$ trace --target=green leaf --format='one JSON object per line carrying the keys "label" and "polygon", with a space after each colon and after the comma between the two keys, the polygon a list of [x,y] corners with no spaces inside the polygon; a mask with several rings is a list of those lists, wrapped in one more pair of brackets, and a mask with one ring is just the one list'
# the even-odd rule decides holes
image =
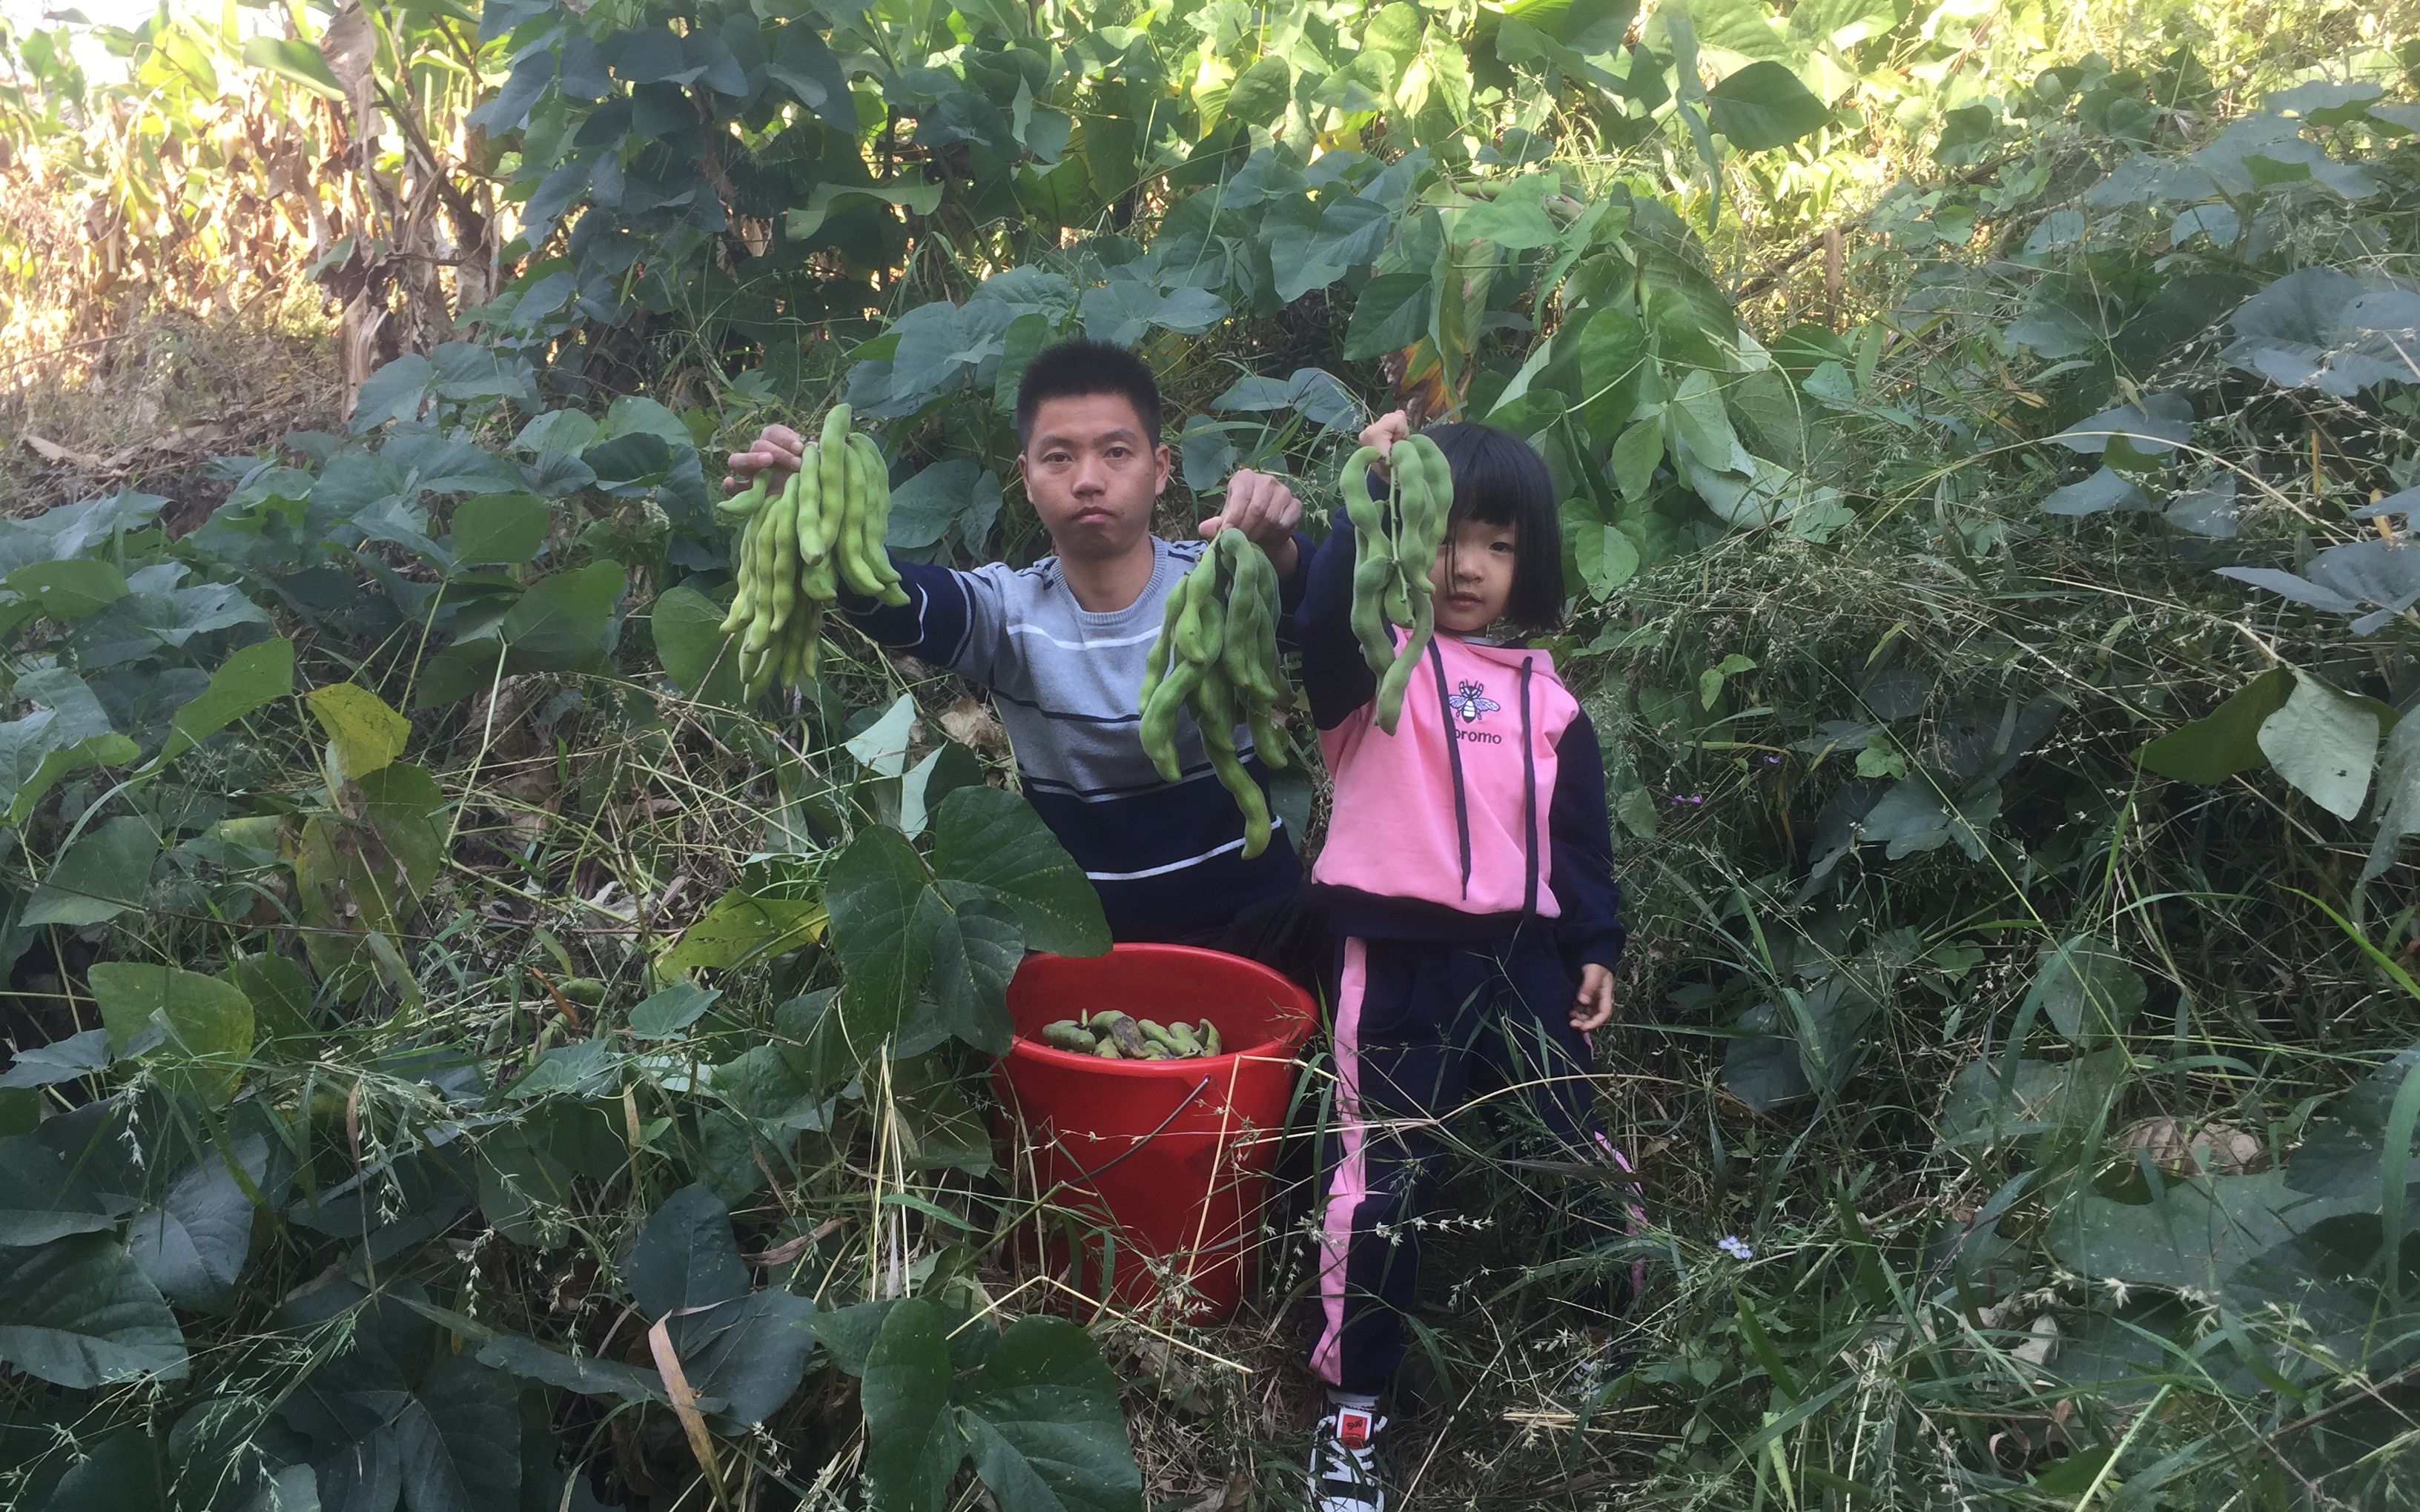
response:
{"label": "green leaf", "polygon": [[0,725],[0,792],[8,795],[7,824],[22,825],[52,786],[71,772],[97,765],[120,764],[134,760],[140,752],[134,742],[115,731],[93,691],[79,677],[62,668],[31,670],[17,679],[13,691],[17,698],[39,705],[31,715]]}
{"label": "green leaf", "polygon": [[1357,300],[1342,352],[1350,361],[1374,358],[1409,347],[1424,334],[1429,312],[1434,303],[1434,291],[1427,272],[1392,272],[1376,274],[1364,285]]}
{"label": "green leaf", "polygon": [[18,920],[22,928],[51,923],[82,926],[102,922],[142,903],[149,888],[151,872],[161,851],[160,840],[149,821],[132,815],[111,820],[78,838],[58,859],[27,900]]}
{"label": "green leaf", "polygon": [[1481,200],[1459,210],[1452,222],[1451,237],[1458,241],[1482,238],[1508,251],[1534,250],[1556,242],[1557,227],[1541,204],[1544,194],[1555,185],[1545,175],[1528,174],[1502,184],[1492,198]]}
{"label": "green leaf", "polygon": [[551,514],[547,501],[528,493],[481,495],[461,501],[453,512],[451,546],[457,561],[461,563],[520,563],[533,560],[543,548]]}
{"label": "green leaf", "polygon": [[658,963],[659,971],[673,973],[701,969],[725,969],[795,950],[821,936],[827,924],[826,905],[810,901],[757,898],[735,887],[721,896],[697,921],[685,930],[670,950]]}
{"label": "green leaf", "polygon": [[29,1136],[0,1137],[0,1248],[39,1246],[69,1235],[114,1230],[117,1221],[85,1182],[77,1180],[59,1155]]}
{"label": "green leaf", "polygon": [[290,640],[272,638],[235,651],[213,674],[204,691],[179,707],[172,722],[171,733],[149,769],[157,770],[181,752],[256,710],[291,693],[293,686],[294,647]]}
{"label": "green leaf", "polygon": [[2257,737],[2263,723],[2285,705],[2294,685],[2294,674],[2286,668],[2273,668],[2237,691],[2210,715],[2188,723],[2144,747],[2137,758],[2143,766],[2164,777],[2213,787],[2242,772],[2267,764],[2268,759]]}
{"label": "green leaf", "polygon": [[24,598],[34,610],[62,621],[85,617],[124,597],[128,592],[127,581],[115,564],[97,557],[38,562],[12,571],[5,579],[7,588]]}
{"label": "green leaf", "polygon": [[285,1054],[297,1057],[307,1055],[316,1032],[313,1014],[314,988],[309,975],[300,964],[280,955],[258,953],[240,957],[229,965],[225,978],[249,999],[254,1008],[256,1047],[288,1041]]}
{"label": "green leaf", "polygon": [[1645,325],[1657,341],[1664,360],[1718,370],[1727,368],[1737,338],[1738,323],[1730,302],[1708,274],[1682,254],[1651,242],[1640,249],[1637,273],[1639,299]]}
{"label": "green leaf", "polygon": [[190,1071],[178,1078],[197,1093],[209,1092],[220,1102],[235,1084],[253,1047],[255,1034],[252,1006],[238,988],[215,979],[172,967],[104,961],[89,968],[88,982],[115,1054],[132,1054],[154,1027],[163,1032],[163,1060],[192,1062]]}
{"label": "green leaf", "polygon": [[[1578,570],[1592,597],[1600,602],[1636,575],[1641,564],[1637,548],[1621,529],[1586,518],[1577,525],[1574,538],[1574,553]],[[1567,517],[1579,511],[1575,502],[1563,506]]]}
{"label": "green leaf", "polygon": [[417,415],[436,378],[434,366],[426,356],[408,352],[388,362],[371,374],[358,388],[348,427],[351,434],[359,436],[390,420],[410,420]]}
{"label": "green leaf", "polygon": [[411,734],[411,722],[372,691],[349,682],[318,687],[305,695],[306,704],[334,745],[342,778],[356,781],[393,764],[402,754]]}
{"label": "green leaf", "polygon": [[502,620],[499,632],[511,650],[504,666],[508,672],[582,671],[598,664],[613,644],[613,608],[627,586],[627,575],[621,563],[606,560],[548,577],[530,587]]}
{"label": "green leaf", "polygon": [[166,1303],[113,1237],[83,1233],[31,1249],[0,1249],[0,1360],[41,1380],[70,1388],[86,1389],[147,1376],[163,1381],[182,1379],[188,1365],[183,1337]]}
{"label": "green leaf", "polygon": [[2120,1039],[2145,1004],[2147,990],[2143,979],[2104,941],[2078,935],[2056,945],[2046,944],[2040,949],[2037,978],[2027,998],[2072,1045],[2086,1048]]}
{"label": "green leaf", "polygon": [[925,891],[920,899],[916,927],[926,936],[931,958],[930,981],[941,1023],[959,1038],[991,1055],[1005,1055],[1013,1040],[1013,1027],[1005,1007],[1006,988],[1025,952],[1021,933],[1015,921],[999,917],[981,902],[970,898],[952,906],[939,892]]}
{"label": "green leaf", "polygon": [[703,702],[737,707],[743,694],[737,648],[720,627],[727,609],[694,589],[682,585],[657,596],[648,614],[657,653],[666,672],[680,688]]}
{"label": "green leaf", "polygon": [[1001,1512],[1140,1512],[1142,1481],[1129,1443],[1116,1380],[1085,1330],[1063,1319],[1029,1315],[1008,1328],[969,1385],[957,1413],[981,1479]]}
{"label": "green leaf", "polygon": [[916,715],[916,703],[912,695],[901,694],[881,716],[845,744],[847,753],[880,778],[897,778],[904,773]]}
{"label": "green leaf", "polygon": [[625,1279],[634,1301],[650,1319],[661,1319],[685,1308],[712,1306],[749,1294],[750,1273],[740,1256],[724,1204],[703,1185],[691,1184],[675,1193],[651,1215],[631,1250]]}
{"label": "green leaf", "polygon": [[[965,1441],[949,1407],[953,1375],[948,1340],[940,1315],[924,1299],[909,1296],[889,1308],[865,1361],[861,1388],[861,1404],[867,1429],[866,1471],[877,1512],[939,1512],[947,1505],[949,1488],[966,1453]],[[1001,1512],[1025,1512],[1004,1503]]]}
{"label": "green leaf", "polygon": [[111,1059],[105,1030],[97,1028],[73,1034],[60,1040],[17,1052],[9,1071],[0,1077],[0,1089],[23,1090],[80,1079],[106,1069]]}
{"label": "green leaf", "polygon": [[1759,151],[1785,145],[1821,129],[1830,118],[1830,110],[1785,66],[1776,61],[1759,61],[1725,77],[1707,93],[1713,128],[1741,151]]}
{"label": "green leaf", "polygon": [[240,55],[247,66],[271,71],[332,101],[342,104],[348,98],[315,42],[306,39],[256,36],[246,39]]}
{"label": "green leaf", "polygon": [[1611,450],[1610,468],[1623,498],[1636,503],[1645,498],[1652,486],[1654,471],[1663,459],[1665,450],[1661,424],[1646,420],[1624,429]]}
{"label": "green leaf", "polygon": [[2380,741],[2380,720],[2375,709],[2333,688],[2312,676],[2300,676],[2283,706],[2261,722],[2256,738],[2273,766],[2288,783],[2340,818],[2350,820],[2359,812],[2367,792]]}
{"label": "green leaf", "polygon": [[759,1424],[778,1411],[797,1389],[816,1341],[800,1324],[816,1310],[810,1299],[778,1288],[758,1291],[673,1319],[667,1330],[693,1390],[719,1402],[720,1413],[748,1425]]}
{"label": "green leaf", "polygon": [[986,785],[957,789],[942,800],[935,819],[934,870],[942,883],[985,896],[999,915],[1019,925],[1027,949],[1066,955],[1098,955],[1109,949],[1111,940],[1096,892],[1082,871],[1021,796]]}
{"label": "green leaf", "polygon": [[1600,439],[1620,432],[1637,409],[1639,387],[1650,362],[1646,331],[1628,310],[1609,306],[1590,314],[1577,331],[1557,335],[1552,358],[1540,378],[1546,387],[1571,396],[1573,409],[1591,437]]}
{"label": "green leaf", "polygon": [[705,989],[684,981],[657,992],[631,1009],[628,1018],[628,1031],[637,1039],[666,1039],[678,1034],[705,1014],[722,995],[720,989]]}
{"label": "green leaf", "polygon": [[[157,1202],[136,1211],[128,1232],[129,1252],[146,1274],[167,1298],[183,1306],[214,1312],[228,1307],[249,1250],[256,1211],[254,1203],[217,1148],[206,1146],[196,1162],[176,1178]],[[271,1151],[263,1134],[251,1134],[233,1141],[229,1152],[256,1192],[270,1180]]]}
{"label": "green leaf", "polygon": [[1249,126],[1265,127],[1284,114],[1289,103],[1293,70],[1283,58],[1272,54],[1259,57],[1236,78],[1227,93],[1225,118]]}
{"label": "green leaf", "polygon": [[1718,471],[1730,469],[1741,449],[1714,375],[1699,369],[1685,376],[1665,407],[1664,416],[1673,440],[1685,447],[1697,462]]}
{"label": "green leaf", "polygon": [[2380,824],[2360,878],[2366,884],[2385,872],[2394,865],[2401,838],[2420,830],[2420,717],[2400,719],[2387,737],[2379,770]]}
{"label": "green leaf", "polygon": [[861,830],[833,864],[827,876],[825,893],[833,941],[844,969],[842,1024],[852,1052],[862,1057],[877,1041],[899,1031],[907,1022],[930,963],[930,937],[918,927],[921,900],[929,884],[924,865],[906,838],[891,828],[876,826]]}

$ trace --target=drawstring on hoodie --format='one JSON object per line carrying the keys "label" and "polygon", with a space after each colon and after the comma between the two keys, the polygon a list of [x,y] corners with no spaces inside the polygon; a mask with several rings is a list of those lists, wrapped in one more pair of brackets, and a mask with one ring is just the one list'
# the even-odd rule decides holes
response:
{"label": "drawstring on hoodie", "polygon": [[[1531,721],[1531,682],[1533,658],[1523,657],[1518,681],[1524,779],[1524,815],[1523,846],[1526,863],[1524,915],[1534,916],[1538,905],[1540,869],[1537,843],[1537,785]],[[1466,836],[1465,853],[1466,896],[1469,864]]]}
{"label": "drawstring on hoodie", "polygon": [[[1442,731],[1446,740],[1452,783],[1455,816],[1459,841],[1461,896],[1467,901],[1473,868],[1473,857],[1464,773],[1454,722],[1452,702],[1441,653],[1434,638],[1426,649],[1435,675]],[[1523,702],[1525,728],[1527,717],[1527,662],[1524,666]],[[1531,900],[1534,904],[1534,860],[1531,872]]]}

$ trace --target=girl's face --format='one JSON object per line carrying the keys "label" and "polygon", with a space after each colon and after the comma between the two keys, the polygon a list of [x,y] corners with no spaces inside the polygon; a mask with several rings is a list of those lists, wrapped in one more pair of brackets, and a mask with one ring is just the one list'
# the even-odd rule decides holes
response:
{"label": "girl's face", "polygon": [[1482,632],[1504,615],[1511,594],[1519,545],[1514,526],[1466,519],[1451,524],[1437,551],[1431,573],[1435,627],[1460,636]]}

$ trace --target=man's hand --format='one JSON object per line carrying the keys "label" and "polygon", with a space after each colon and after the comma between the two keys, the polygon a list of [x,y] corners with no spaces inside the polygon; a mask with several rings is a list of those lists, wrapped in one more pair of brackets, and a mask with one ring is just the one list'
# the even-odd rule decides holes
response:
{"label": "man's hand", "polygon": [[1358,440],[1361,445],[1376,448],[1382,455],[1376,468],[1383,476],[1388,474],[1386,456],[1394,442],[1407,438],[1412,433],[1407,412],[1400,409],[1380,416],[1359,433]]}
{"label": "man's hand", "polygon": [[1280,579],[1291,578],[1298,565],[1298,549],[1293,534],[1302,516],[1301,505],[1282,478],[1250,470],[1238,470],[1228,481],[1224,504],[1219,514],[1201,522],[1198,532],[1208,541],[1229,527],[1239,529],[1267,554]]}
{"label": "man's hand", "polygon": [[1583,965],[1580,984],[1570,1016],[1571,1026],[1584,1033],[1595,1031],[1611,1020],[1615,1010],[1615,983],[1612,972],[1603,964]]}
{"label": "man's hand", "polygon": [[722,479],[722,492],[734,496],[746,488],[758,473],[770,468],[777,475],[798,471],[802,464],[805,442],[799,433],[784,425],[768,424],[745,450],[729,455],[728,462],[732,471]]}

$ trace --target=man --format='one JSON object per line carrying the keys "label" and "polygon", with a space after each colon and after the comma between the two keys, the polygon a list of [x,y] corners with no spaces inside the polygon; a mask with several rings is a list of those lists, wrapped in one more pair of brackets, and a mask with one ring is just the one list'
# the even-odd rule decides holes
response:
{"label": "man", "polygon": [[[1139,696],[1146,656],[1161,625],[1166,598],[1219,531],[1233,525],[1271,557],[1289,615],[1300,600],[1308,543],[1294,533],[1301,507],[1281,479],[1243,469],[1230,478],[1222,510],[1198,526],[1202,540],[1173,544],[1150,534],[1151,516],[1172,473],[1156,382],[1146,366],[1126,349],[1078,339],[1041,351],[1020,379],[1016,408],[1020,475],[1055,553],[1021,570],[995,563],[966,572],[899,562],[909,603],[895,609],[844,594],[842,610],[878,644],[947,666],[989,689],[1014,746],[1024,795],[1094,884],[1115,939],[1200,944],[1264,961],[1308,981],[1319,969],[1320,937],[1294,906],[1301,868],[1282,824],[1260,857],[1243,858],[1244,815],[1212,771],[1197,726],[1182,717],[1175,737],[1183,776],[1173,784],[1160,779],[1140,745]],[[761,470],[795,471],[804,443],[795,431],[774,424],[732,459],[724,491],[736,492]],[[1267,771],[1242,730],[1236,737],[1247,771],[1266,792]]]}

